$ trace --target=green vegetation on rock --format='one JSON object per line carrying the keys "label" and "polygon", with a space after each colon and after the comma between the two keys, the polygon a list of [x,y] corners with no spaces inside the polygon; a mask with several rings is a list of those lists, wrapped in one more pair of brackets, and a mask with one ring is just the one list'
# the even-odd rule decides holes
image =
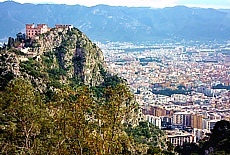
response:
{"label": "green vegetation on rock", "polygon": [[42,74],[42,71],[41,64],[35,60],[34,60],[30,58],[28,61],[21,62],[20,65],[20,71],[25,72],[30,75],[36,78],[41,77],[45,77],[45,74]]}
{"label": "green vegetation on rock", "polygon": [[73,154],[88,155],[95,154],[99,155],[118,154],[142,154],[151,153],[158,148],[162,154],[165,146],[163,132],[153,126],[141,122],[139,126],[132,128],[136,125],[137,111],[137,104],[134,100],[133,96],[126,84],[126,81],[116,75],[112,75],[107,72],[102,52],[99,48],[86,37],[82,32],[75,28],[59,30],[53,28],[45,34],[39,35],[39,39],[31,39],[25,40],[26,47],[29,47],[28,51],[23,54],[17,50],[18,39],[9,39],[9,43],[0,52],[0,118],[0,146],[2,154]]}

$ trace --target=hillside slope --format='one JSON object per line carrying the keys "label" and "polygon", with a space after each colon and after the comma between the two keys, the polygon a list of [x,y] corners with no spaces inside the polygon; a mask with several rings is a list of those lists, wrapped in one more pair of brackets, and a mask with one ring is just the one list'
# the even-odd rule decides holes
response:
{"label": "hillside slope", "polygon": [[[82,83],[91,86],[95,86],[99,85],[104,81],[104,77],[106,74],[106,68],[102,51],[93,43],[80,31],[76,28],[70,29],[64,28],[66,29],[52,29],[48,32],[39,36],[33,40],[29,39],[25,40],[25,45],[22,49],[18,49],[20,43],[17,38],[10,43],[1,51],[0,56],[0,69],[1,87],[4,87],[8,81],[12,78],[17,77],[21,77],[29,80],[40,88],[40,90],[46,89],[48,87],[56,87],[60,88],[62,84],[71,84],[73,85]],[[12,38],[8,39],[12,40]]]}

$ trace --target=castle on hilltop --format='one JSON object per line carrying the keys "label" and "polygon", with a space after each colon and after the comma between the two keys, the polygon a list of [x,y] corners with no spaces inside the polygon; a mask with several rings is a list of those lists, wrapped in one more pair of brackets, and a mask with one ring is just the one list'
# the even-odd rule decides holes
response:
{"label": "castle on hilltop", "polygon": [[[50,31],[51,27],[50,29],[47,24],[37,24],[37,25],[36,27],[34,23],[32,24],[26,24],[26,36],[30,38],[33,38],[40,34],[46,33],[46,32]],[[67,25],[57,24],[56,23],[55,28],[60,29],[66,28],[70,29],[73,28],[73,25]]]}
{"label": "castle on hilltop", "polygon": [[50,29],[47,24],[37,24],[37,25],[36,27],[34,23],[32,24],[26,24],[26,36],[30,38],[32,38],[40,34],[42,34],[48,32]]}

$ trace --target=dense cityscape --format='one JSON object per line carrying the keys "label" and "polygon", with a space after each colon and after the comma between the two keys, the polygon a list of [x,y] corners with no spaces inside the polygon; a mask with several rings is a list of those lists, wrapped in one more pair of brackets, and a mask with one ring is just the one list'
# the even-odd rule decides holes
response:
{"label": "dense cityscape", "polygon": [[230,108],[229,104],[230,100],[230,57],[229,53],[230,43],[228,42],[219,43],[216,41],[204,43],[196,42],[192,41],[188,42],[182,41],[183,42],[165,43],[167,42],[157,43],[147,43],[136,45],[129,43],[120,43],[116,42],[103,44],[99,42],[97,44],[102,48],[109,70],[114,73],[126,79],[130,87],[135,94],[136,101],[139,103],[140,107],[139,119],[148,121],[162,129],[166,130],[168,140],[175,146],[182,145],[185,141],[190,142],[196,142],[205,137],[205,134],[210,132],[217,121],[224,120],[230,120]]}

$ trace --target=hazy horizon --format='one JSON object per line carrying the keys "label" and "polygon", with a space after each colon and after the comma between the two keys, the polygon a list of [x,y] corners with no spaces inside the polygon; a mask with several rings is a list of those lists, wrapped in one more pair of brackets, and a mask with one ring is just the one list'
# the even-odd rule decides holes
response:
{"label": "hazy horizon", "polygon": [[[97,5],[102,4],[113,6],[118,6],[137,7],[147,7],[158,8],[171,7],[175,6],[182,5],[189,7],[209,8],[220,9],[230,9],[230,0],[223,0],[219,1],[213,0],[192,0],[194,1],[188,0],[125,0],[127,1],[119,0],[116,1],[112,0],[98,0],[94,1],[88,0],[80,1],[82,0],[67,0],[69,1],[61,0],[14,0],[15,2],[24,3],[44,4],[60,4],[75,5],[79,4],[80,5],[89,6],[93,6]],[[0,2],[9,1],[13,1],[11,0],[0,0]]]}

